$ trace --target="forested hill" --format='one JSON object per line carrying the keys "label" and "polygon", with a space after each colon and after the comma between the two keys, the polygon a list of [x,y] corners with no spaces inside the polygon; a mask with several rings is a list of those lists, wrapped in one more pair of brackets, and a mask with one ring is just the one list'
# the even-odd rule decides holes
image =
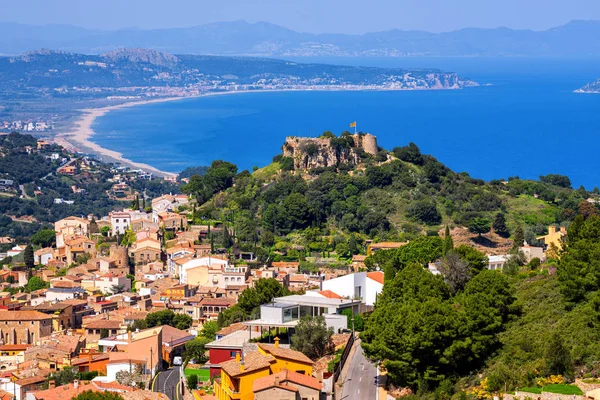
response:
{"label": "forested hill", "polygon": [[[568,177],[552,174],[540,177],[539,181],[524,180],[514,177],[488,182],[452,171],[431,156],[422,154],[413,143],[390,151],[382,150],[372,156],[361,152],[358,166],[343,164],[306,170],[294,170],[294,161],[281,155],[276,156],[273,163],[253,173],[230,171],[231,182],[207,183],[208,178],[196,176],[182,189],[198,199],[200,205],[196,211],[196,218],[214,218],[235,209],[234,227],[242,245],[253,245],[255,231],[282,237],[279,247],[292,249],[296,244],[320,249],[324,244],[311,243],[310,237],[326,235],[335,242],[347,240],[348,236],[363,239],[407,241],[423,235],[436,235],[448,224],[458,236],[457,238],[491,253],[505,253],[512,245],[510,238],[518,228],[522,229],[525,240],[531,244],[537,244],[536,236],[544,234],[550,224],[568,224],[580,209],[595,206],[586,201],[590,196],[597,196],[598,189],[589,192],[584,188],[573,190]],[[343,139],[335,139],[338,147],[344,145]],[[234,181],[235,186],[220,192]]]}
{"label": "forested hill", "polygon": [[0,57],[0,90],[32,88],[109,88],[144,86],[159,86],[184,87],[190,85],[199,85],[199,89],[219,88],[223,89],[235,85],[254,85],[263,87],[267,85],[313,85],[317,86],[334,85],[378,85],[383,86],[395,83],[400,87],[404,84],[408,88],[461,87],[475,84],[460,78],[455,74],[433,69],[410,69],[384,68],[301,63],[262,58],[188,55],[174,55],[146,49],[121,49],[98,55],[90,55],[47,50],[33,51],[17,57]]}

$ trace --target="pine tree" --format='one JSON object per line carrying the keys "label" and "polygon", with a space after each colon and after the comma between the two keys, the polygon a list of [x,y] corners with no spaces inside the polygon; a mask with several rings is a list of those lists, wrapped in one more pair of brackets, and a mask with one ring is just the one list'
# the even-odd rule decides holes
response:
{"label": "pine tree", "polygon": [[25,247],[24,254],[24,262],[28,270],[30,270],[34,267],[35,263],[34,256],[33,248],[30,243]]}
{"label": "pine tree", "polygon": [[443,256],[446,256],[454,247],[453,240],[451,236],[449,227],[450,226],[446,225],[443,244],[442,252]]}
{"label": "pine tree", "polygon": [[547,371],[548,375],[563,375],[569,378],[573,376],[573,366],[570,351],[565,345],[563,338],[559,334],[555,332],[548,343],[546,350],[546,355]]}
{"label": "pine tree", "polygon": [[513,235],[513,248],[514,250],[520,248],[524,243],[525,239],[524,232],[521,226],[519,225],[518,225]]}

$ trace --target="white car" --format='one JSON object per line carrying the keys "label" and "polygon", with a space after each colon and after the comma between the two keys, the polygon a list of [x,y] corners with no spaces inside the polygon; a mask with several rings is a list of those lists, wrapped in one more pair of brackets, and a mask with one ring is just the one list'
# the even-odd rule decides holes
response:
{"label": "white car", "polygon": [[174,357],[173,361],[173,365],[179,366],[182,365],[182,357],[178,356]]}

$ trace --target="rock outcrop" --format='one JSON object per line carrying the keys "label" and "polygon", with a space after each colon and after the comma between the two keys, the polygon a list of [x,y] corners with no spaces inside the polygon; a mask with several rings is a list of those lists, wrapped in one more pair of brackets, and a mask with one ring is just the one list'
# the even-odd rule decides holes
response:
{"label": "rock outcrop", "polygon": [[298,170],[306,170],[314,168],[336,166],[343,164],[357,165],[359,161],[361,152],[371,155],[377,154],[377,142],[375,136],[368,134],[355,134],[353,135],[347,135],[337,138],[309,138],[287,137],[283,147],[283,156],[292,158],[294,163],[294,168]]}

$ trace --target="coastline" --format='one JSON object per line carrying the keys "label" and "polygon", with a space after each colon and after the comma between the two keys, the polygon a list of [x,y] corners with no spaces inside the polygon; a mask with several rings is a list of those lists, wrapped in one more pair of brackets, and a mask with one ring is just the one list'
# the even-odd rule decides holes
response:
{"label": "coastline", "polygon": [[309,89],[267,89],[212,92],[194,95],[175,97],[167,97],[144,100],[138,100],[105,107],[81,109],[82,115],[73,122],[74,128],[68,132],[59,133],[53,138],[54,142],[74,152],[89,152],[103,157],[104,161],[115,162],[135,168],[145,170],[164,177],[175,177],[178,173],[163,171],[148,164],[134,161],[124,157],[122,153],[105,148],[90,140],[95,133],[92,126],[97,117],[101,117],[114,110],[149,104],[160,103],[211,96],[228,95],[247,93],[280,92],[309,91],[390,91],[433,90],[456,90],[456,88],[403,89],[339,88],[311,88]]}
{"label": "coastline", "polygon": [[122,153],[105,148],[89,140],[96,132],[91,128],[96,118],[101,117],[114,110],[149,104],[168,102],[189,99],[209,96],[228,95],[246,93],[290,91],[294,91],[289,89],[281,90],[274,89],[272,90],[252,90],[236,91],[214,92],[195,95],[175,97],[168,97],[145,100],[127,102],[116,105],[98,108],[81,109],[82,115],[74,121],[74,128],[68,132],[58,133],[53,139],[54,142],[74,152],[88,152],[96,154],[112,162],[117,162],[138,169],[146,170],[161,176],[168,177],[176,177],[177,173],[168,172],[160,170],[148,164],[134,161],[124,157]]}
{"label": "coastline", "polygon": [[81,109],[82,114],[78,119],[74,121],[74,129],[69,132],[60,133],[54,137],[53,141],[58,144],[72,151],[84,151],[96,154],[116,162],[136,168],[146,170],[162,176],[167,176],[172,177],[178,174],[162,171],[145,163],[141,163],[125,158],[122,153],[105,148],[89,140],[95,133],[92,126],[96,118],[103,116],[113,110],[141,105],[156,103],[173,101],[195,97],[193,96],[186,97],[172,97],[138,101],[128,102],[116,105],[99,108]]}

